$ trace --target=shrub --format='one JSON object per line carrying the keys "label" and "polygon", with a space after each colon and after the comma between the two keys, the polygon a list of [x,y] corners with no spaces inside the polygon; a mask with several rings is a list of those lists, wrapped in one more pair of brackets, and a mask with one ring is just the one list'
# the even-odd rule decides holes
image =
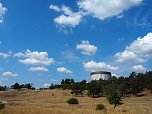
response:
{"label": "shrub", "polygon": [[75,98],[69,98],[71,99],[67,100],[67,103],[70,104],[78,104],[78,100]]}
{"label": "shrub", "polygon": [[4,109],[5,107],[5,103],[4,103],[0,101],[0,110]]}
{"label": "shrub", "polygon": [[105,109],[105,106],[102,104],[97,104],[96,106],[96,110],[101,110]]}

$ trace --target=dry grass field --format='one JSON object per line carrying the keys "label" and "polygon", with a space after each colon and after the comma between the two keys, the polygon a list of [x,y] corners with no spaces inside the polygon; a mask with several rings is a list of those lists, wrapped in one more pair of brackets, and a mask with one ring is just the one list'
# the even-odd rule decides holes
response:
{"label": "dry grass field", "polygon": [[[0,111],[0,114],[152,114],[152,95],[149,94],[145,96],[141,97],[131,97],[123,99],[123,105],[119,106],[113,111],[113,106],[108,103],[106,99],[107,98],[90,98],[86,96],[82,97],[77,97],[78,101],[79,99],[79,104],[77,105],[72,105],[72,106],[66,103],[66,101],[70,98],[74,96],[70,95],[70,91],[60,90],[56,89],[54,90],[44,90],[40,91],[36,90],[25,90],[17,91],[13,90],[5,92],[0,92],[0,100],[6,101],[7,102],[6,107],[5,109]],[[96,111],[96,104],[100,104],[98,103],[102,103],[106,106],[106,110],[102,111]]]}

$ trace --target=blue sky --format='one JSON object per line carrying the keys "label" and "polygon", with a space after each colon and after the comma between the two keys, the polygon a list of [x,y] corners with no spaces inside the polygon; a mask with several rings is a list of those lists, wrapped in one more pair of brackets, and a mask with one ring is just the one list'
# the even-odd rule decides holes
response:
{"label": "blue sky", "polygon": [[72,78],[77,81],[83,80],[84,79],[90,81],[90,72],[104,70],[112,72],[112,74],[119,76],[128,76],[130,72],[134,71],[137,72],[143,72],[152,70],[152,21],[151,5],[152,5],[151,0],[77,0],[73,1],[69,0],[18,0],[14,1],[10,0],[0,0],[0,85],[11,85],[16,82],[23,83],[33,83],[35,87],[42,87],[52,83],[60,83],[61,79]]}

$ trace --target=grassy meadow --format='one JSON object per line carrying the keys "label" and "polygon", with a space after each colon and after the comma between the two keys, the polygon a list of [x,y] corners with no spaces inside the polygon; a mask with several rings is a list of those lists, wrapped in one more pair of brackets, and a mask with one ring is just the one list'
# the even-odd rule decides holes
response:
{"label": "grassy meadow", "polygon": [[[70,95],[70,91],[66,90],[55,89],[53,90],[41,90],[43,91],[37,90],[24,90],[18,91],[14,90],[2,92],[0,92],[0,100],[6,101],[6,107],[4,110],[0,110],[0,114],[152,114],[152,95],[148,92],[146,92],[146,95],[142,97],[133,97],[135,96],[124,98],[123,100],[123,104],[119,106],[113,111],[113,105],[110,105],[107,101],[105,97],[99,98],[91,98],[87,96],[80,97],[76,97],[79,101],[79,105],[70,105],[65,102],[70,98],[75,96]],[[97,111],[96,109],[96,105],[100,103],[102,103],[106,106],[106,110],[101,111]]]}

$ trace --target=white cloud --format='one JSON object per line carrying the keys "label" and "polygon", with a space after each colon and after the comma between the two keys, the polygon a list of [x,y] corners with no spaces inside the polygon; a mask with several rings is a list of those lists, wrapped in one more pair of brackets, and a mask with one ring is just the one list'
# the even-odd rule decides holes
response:
{"label": "white cloud", "polygon": [[19,52],[17,53],[16,54],[15,52],[14,57],[22,58],[20,57],[25,57],[25,55],[23,53]]}
{"label": "white cloud", "polygon": [[143,59],[139,57],[138,56],[138,55],[131,51],[126,50],[123,52],[119,52],[114,55],[117,57],[116,63],[117,62],[121,62],[119,63],[128,62],[138,62],[136,63],[140,62],[144,62],[144,59]]}
{"label": "white cloud", "polygon": [[4,76],[18,76],[18,74],[10,72],[5,72],[1,75]]}
{"label": "white cloud", "polygon": [[131,44],[125,48],[125,51],[116,53],[115,55],[117,58],[117,60],[115,61],[123,63],[124,62],[132,62],[136,63],[134,62],[139,63],[144,62],[149,59],[151,59],[152,55],[152,33],[148,33],[147,35],[142,38],[140,37]]}
{"label": "white cloud", "polygon": [[130,51],[132,51],[138,54],[138,55],[142,55],[140,56],[147,58],[152,57],[152,33],[148,33],[147,35],[142,38],[140,37],[136,40],[128,47],[126,49]]}
{"label": "white cloud", "polygon": [[50,5],[50,9],[53,10],[57,11],[58,12],[62,10],[58,7],[59,6],[54,5]]}
{"label": "white cloud", "polygon": [[121,77],[116,74],[110,74],[113,76],[117,78],[118,78]]}
{"label": "white cloud", "polygon": [[11,56],[8,52],[8,54],[6,53],[4,53],[0,52],[0,57],[3,57],[1,58],[6,59]]}
{"label": "white cloud", "polygon": [[50,9],[53,10],[58,11],[56,12],[60,12],[64,13],[54,19],[54,22],[58,25],[64,28],[67,27],[72,27],[72,28],[76,26],[82,21],[82,17],[83,17],[81,13],[79,12],[73,12],[69,7],[63,6],[60,8],[58,6],[54,5],[50,5]]}
{"label": "white cloud", "polygon": [[3,17],[4,19],[3,15],[4,16],[7,10],[7,8],[3,7],[3,6],[0,2],[0,23],[3,22]]}
{"label": "white cloud", "polygon": [[137,6],[141,4],[143,0],[79,0],[78,5],[80,9],[95,17],[100,19],[103,20],[110,17],[117,16],[121,15],[123,12],[131,8],[132,7]]}
{"label": "white cloud", "polygon": [[90,44],[89,41],[82,41],[81,44],[77,44],[76,49],[81,51],[82,54],[87,55],[91,55],[95,54],[98,48],[95,46]]}
{"label": "white cloud", "polygon": [[28,70],[34,72],[48,72],[49,70],[47,68],[43,67],[32,67]]}
{"label": "white cloud", "polygon": [[65,26],[74,27],[76,26],[80,23],[81,17],[82,19],[81,15],[77,14],[67,16],[63,14],[62,15],[54,19],[54,22],[58,24],[58,25]]}
{"label": "white cloud", "polygon": [[42,86],[46,88],[50,87],[51,84],[48,84],[46,83]]}
{"label": "white cloud", "polygon": [[47,66],[53,63],[54,63],[54,59],[53,58],[49,58],[48,55],[48,53],[46,52],[40,52],[36,51],[32,52],[28,49],[24,55],[20,54],[22,53],[15,55],[19,57],[22,56],[26,57],[24,58],[26,59],[20,59],[19,62],[25,64],[30,65],[43,66]]}
{"label": "white cloud", "polygon": [[103,62],[96,62],[92,60],[86,63],[83,63],[84,67],[87,71],[92,71],[90,72],[95,71],[115,71],[119,69],[119,67],[114,67]]}
{"label": "white cloud", "polygon": [[136,72],[140,72],[143,73],[147,71],[147,69],[141,65],[136,65],[132,67],[132,70]]}
{"label": "white cloud", "polygon": [[61,68],[57,68],[57,70],[58,72],[70,74],[73,73],[72,71],[64,67],[59,67]]}
{"label": "white cloud", "polygon": [[50,5],[50,9],[58,12],[62,13],[62,14],[54,19],[54,22],[63,27],[63,28],[68,27],[73,27],[73,28],[80,24],[81,21],[84,16],[90,15],[97,18],[101,20],[104,20],[111,17],[115,17],[114,16],[119,19],[122,18],[123,18],[123,13],[129,9],[133,7],[141,5],[141,4],[143,0],[79,0],[77,3],[79,10],[78,12],[73,12],[69,7],[65,6],[59,7],[55,5]]}

